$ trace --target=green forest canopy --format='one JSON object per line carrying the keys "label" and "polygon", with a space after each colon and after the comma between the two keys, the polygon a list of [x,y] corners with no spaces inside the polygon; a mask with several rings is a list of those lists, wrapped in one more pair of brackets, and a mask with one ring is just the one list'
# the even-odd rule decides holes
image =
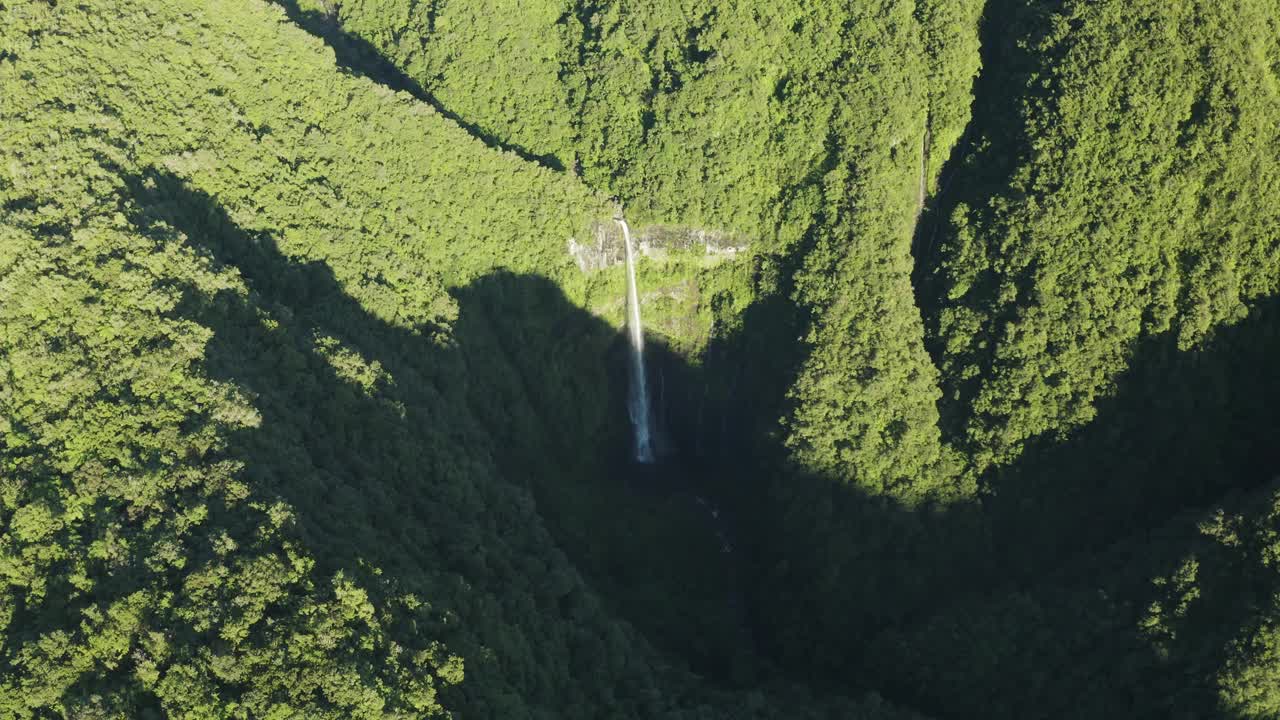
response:
{"label": "green forest canopy", "polygon": [[[287,0],[4,1],[0,19],[0,717],[1201,717],[1266,718],[1280,713],[1280,420],[1276,419],[1280,232],[1280,7],[1272,0],[1155,3],[1015,0],[834,3]],[[746,251],[709,263],[699,247],[656,247],[638,267],[668,461],[648,470],[629,467],[619,345],[621,267],[582,272],[565,247],[603,237],[619,204],[648,238],[696,230],[734,238]]]}

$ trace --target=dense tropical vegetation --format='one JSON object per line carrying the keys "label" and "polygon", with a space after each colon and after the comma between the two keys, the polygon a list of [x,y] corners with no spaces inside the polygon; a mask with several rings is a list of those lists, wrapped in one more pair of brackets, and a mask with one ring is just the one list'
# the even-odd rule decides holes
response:
{"label": "dense tropical vegetation", "polygon": [[[0,718],[1275,717],[1280,714],[1280,321],[1280,6],[1276,1],[872,0],[856,3],[617,0],[0,0]],[[624,356],[625,282],[612,217],[622,208],[644,244],[638,272],[662,461],[631,463]]]}

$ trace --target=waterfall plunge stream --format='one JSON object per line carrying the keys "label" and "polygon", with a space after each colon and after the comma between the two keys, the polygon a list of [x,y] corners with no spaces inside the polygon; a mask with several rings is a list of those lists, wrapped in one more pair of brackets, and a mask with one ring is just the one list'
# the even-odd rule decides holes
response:
{"label": "waterfall plunge stream", "polygon": [[635,460],[641,463],[652,463],[654,459],[650,422],[650,411],[644,355],[644,343],[635,270],[635,259],[628,224],[619,216],[616,221],[622,229],[625,247],[627,276],[628,307],[629,313],[627,322],[631,354],[631,374],[628,401],[628,411],[635,435]]}

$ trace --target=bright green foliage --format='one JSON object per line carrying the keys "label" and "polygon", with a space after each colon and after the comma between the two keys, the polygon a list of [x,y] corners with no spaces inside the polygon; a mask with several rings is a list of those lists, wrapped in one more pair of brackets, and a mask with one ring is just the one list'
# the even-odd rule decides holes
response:
{"label": "bright green foliage", "polygon": [[[323,44],[290,25],[281,9],[261,2],[163,2],[0,6],[0,204],[0,419],[0,622],[0,707],[11,716],[192,717],[601,717],[776,717],[782,710],[762,694],[732,696],[707,689],[610,615],[551,540],[524,484],[546,468],[500,465],[508,432],[476,404],[509,381],[486,378],[497,363],[469,345],[489,323],[471,295],[506,277],[484,301],[504,311],[540,291],[547,319],[576,322],[588,344],[613,332],[574,307],[557,288],[533,290],[513,270],[577,282],[564,242],[609,209],[573,180],[489,149],[427,107],[336,71]],[[796,700],[790,715],[895,716],[878,702]],[[554,403],[599,386],[541,385]],[[526,418],[531,398],[512,395],[507,411]],[[607,433],[588,408],[583,434]],[[556,381],[555,361],[541,370]]]}
{"label": "bright green foliage", "polygon": [[[342,0],[0,0],[0,717],[886,718],[907,716],[867,690],[945,717],[1275,717],[1280,705],[1276,378],[1280,281],[1280,9],[1274,0],[1181,0],[1137,6],[1117,0],[780,0]],[[638,272],[661,465],[639,469],[626,459],[623,267],[580,271],[571,247],[606,265],[618,205],[648,245]]]}
{"label": "bright green foliage", "polygon": [[[588,182],[619,195],[638,217],[733,229],[774,247],[788,247],[806,236],[798,299],[817,319],[805,342],[813,350],[791,393],[795,408],[787,427],[793,461],[802,468],[913,503],[957,493],[944,466],[937,427],[937,378],[923,349],[921,324],[909,288],[911,238],[922,188],[931,182],[923,156],[926,134],[936,135],[929,154],[945,157],[967,120],[969,85],[977,68],[975,2],[923,6],[891,1],[836,8],[813,4],[772,6],[767,14],[743,3],[608,5],[536,10],[518,15],[500,3],[413,4],[371,0],[339,6],[342,30],[368,40],[453,113],[473,118],[501,141],[530,147],[530,119],[560,116],[543,110],[554,96],[578,124],[575,152]],[[553,38],[581,44],[553,53]],[[549,144],[531,151],[565,153]]]}
{"label": "bright green foliage", "polygon": [[299,9],[317,16],[317,22],[341,22],[343,31],[368,41],[378,51],[386,51],[400,69],[479,134],[564,167],[572,160],[576,133],[576,111],[586,91],[586,74],[578,52],[590,30],[567,2],[496,0],[460,3],[434,1],[421,3],[366,0],[331,4],[337,11],[332,13],[325,2],[297,2]]}
{"label": "bright green foliage", "polygon": [[[634,218],[731,230],[752,240],[756,265],[785,265],[775,280],[719,280],[742,272],[737,266],[701,274],[694,287],[716,287],[680,307],[703,320],[691,331],[675,331],[675,345],[694,348],[708,323],[714,336],[750,331],[735,317],[753,296],[788,294],[801,311],[781,333],[804,359],[784,402],[763,410],[783,414],[785,468],[909,506],[965,498],[973,489],[956,479],[957,465],[942,447],[937,415],[938,377],[925,351],[921,318],[911,299],[911,241],[923,196],[967,121],[970,88],[977,65],[977,2],[917,5],[893,0],[856,4],[772,3],[766,12],[748,3],[603,3],[521,13],[518,23],[504,3],[408,4],[394,0],[341,4],[336,20],[343,31],[369,42],[450,111],[472,119],[495,139],[579,166],[586,182],[619,196]],[[810,554],[828,564],[820,579],[783,571],[776,584],[835,603],[858,572],[853,557],[874,555],[883,539],[852,539],[839,518],[814,523],[810,514],[817,499],[807,486],[782,476],[767,490],[787,519],[777,531],[782,537],[804,538],[781,555]],[[561,137],[532,128],[533,118],[550,118],[559,128],[566,112],[576,130],[570,163],[568,146],[530,145],[531,134],[553,144]],[[645,281],[678,295],[690,286],[679,265]],[[773,610],[802,613],[782,624],[832,623],[836,613],[812,613],[782,601]]]}
{"label": "bright green foliage", "polygon": [[864,17],[854,17],[840,46],[857,48],[856,61],[879,71],[843,85],[836,135],[852,145],[840,154],[848,158],[823,177],[823,226],[815,232],[815,247],[805,256],[798,296],[814,309],[815,319],[805,343],[812,348],[790,392],[794,409],[787,423],[787,446],[802,469],[855,485],[867,493],[888,495],[913,505],[931,494],[950,495],[945,476],[938,482],[941,448],[937,424],[937,379],[923,347],[921,319],[912,302],[910,247],[916,209],[926,115],[919,110],[928,105],[928,86],[917,77],[925,68],[918,28],[907,4],[887,3],[882,8],[866,7]]}
{"label": "bright green foliage", "polygon": [[1245,637],[1233,642],[1227,668],[1217,679],[1221,686],[1221,701],[1227,712],[1241,718],[1258,719],[1274,717],[1280,713],[1280,686],[1275,682],[1280,673],[1280,620],[1269,617],[1265,624]]}
{"label": "bright green foliage", "polygon": [[[238,716],[384,717],[388,714],[440,715],[438,688],[462,680],[462,661],[431,639],[393,634],[393,608],[411,598],[386,597],[380,608],[342,571],[324,580],[300,539],[293,512],[269,490],[244,482],[244,457],[232,447],[235,434],[256,431],[264,420],[240,388],[208,376],[203,360],[214,333],[179,310],[180,305],[246,295],[235,273],[217,268],[172,236],[142,233],[121,214],[120,181],[109,165],[123,154],[87,116],[49,110],[43,118],[53,126],[83,129],[80,137],[19,157],[4,150],[9,167],[20,167],[4,200],[28,208],[8,216],[0,291],[3,295],[4,454],[0,486],[0,511],[7,520],[0,548],[5,580],[6,636],[0,704],[9,716],[26,717],[41,708],[128,718],[144,707],[203,717]],[[44,187],[92,187],[102,202],[85,193],[45,194]],[[402,616],[431,621],[418,602],[409,604]],[[76,158],[75,169],[60,167],[58,158]],[[6,117],[6,129],[33,129]],[[84,162],[96,154],[107,164]]]}
{"label": "bright green foliage", "polygon": [[[882,140],[919,164],[923,125],[929,117],[936,137],[931,152],[944,159],[966,122],[969,87],[976,68],[976,2],[928,4],[915,11],[910,3],[880,2],[849,8],[798,2],[772,3],[766,13],[749,3],[715,2],[570,3],[556,0],[409,3],[402,0],[360,0],[338,4],[330,17],[325,3],[312,0],[298,6],[354,54],[386,56],[425,93],[490,139],[579,171],[588,183],[623,199],[635,220],[671,222],[734,230],[771,244],[796,242],[814,221],[821,177],[837,162],[860,162],[862,153]],[[883,116],[885,106],[911,120]],[[868,101],[872,92],[891,94]]]}
{"label": "bright green foliage", "polygon": [[958,2],[943,0],[928,0],[918,3],[917,12],[922,27],[928,72],[928,120],[924,171],[926,192],[935,192],[937,178],[949,156],[970,120],[973,80],[981,68],[977,28],[983,4],[974,2]]}
{"label": "bright green foliage", "polygon": [[1277,53],[1275,2],[1184,2],[1135,5],[1118,2],[1012,3],[1029,27],[1012,36],[1025,38],[1027,59],[1007,77],[1024,88],[1016,119],[1003,126],[994,120],[971,163],[980,166],[1018,152],[1007,186],[978,186],[954,212],[951,229],[942,246],[938,283],[937,337],[946,389],[963,423],[964,441],[978,469],[1014,459],[1028,439],[1046,433],[1065,433],[1094,417],[1096,399],[1108,393],[1139,337],[1172,331],[1184,349],[1202,341],[1216,326],[1243,318],[1249,299],[1275,292],[1280,271],[1280,212],[1271,200],[1280,190]]}

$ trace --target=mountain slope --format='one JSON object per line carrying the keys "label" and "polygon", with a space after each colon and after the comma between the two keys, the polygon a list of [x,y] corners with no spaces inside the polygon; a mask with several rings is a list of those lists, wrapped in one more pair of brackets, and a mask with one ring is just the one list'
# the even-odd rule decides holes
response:
{"label": "mountain slope", "polygon": [[[616,0],[161,0],[0,0],[0,717],[910,717],[878,696],[945,717],[1271,717],[1276,711],[1277,340],[1280,63],[1276,0],[1184,1],[1137,7],[1115,0],[877,0],[862,3]],[[630,463],[621,323],[626,309],[612,218],[622,205],[642,242],[638,274],[661,463]]]}
{"label": "mountain slope", "polygon": [[[754,450],[742,466],[767,465],[761,483],[737,488],[740,503],[767,508],[768,536],[778,539],[758,561],[774,574],[760,585],[778,589],[764,614],[803,634],[786,641],[796,656],[839,652],[866,617],[843,614],[852,577],[861,575],[870,617],[904,604],[901,589],[867,582],[857,557],[880,558],[888,537],[850,532],[854,523],[814,515],[829,494],[864,494],[909,506],[954,502],[973,495],[942,443],[938,425],[938,378],[924,347],[924,328],[911,291],[913,233],[921,205],[969,117],[970,86],[978,64],[976,37],[980,3],[771,4],[767,12],[748,3],[535,3],[531,13],[503,0],[425,5],[392,0],[343,3],[326,15],[324,3],[297,3],[298,15],[357,63],[386,59],[442,107],[472,121],[485,134],[576,169],[587,183],[618,196],[638,220],[725,229],[750,239],[751,260],[722,293],[703,295],[698,313],[713,308],[704,394],[725,398],[724,417],[756,417],[742,428]],[[771,376],[746,381],[767,387],[747,401],[733,398],[745,373],[735,344],[753,344]],[[788,305],[759,328],[755,308]],[[658,271],[649,282],[671,288]]]}
{"label": "mountain slope", "polygon": [[[338,72],[323,45],[290,25],[280,10],[259,2],[85,4],[7,3],[1,11],[2,171],[3,429],[0,557],[5,575],[0,702],[10,715],[403,717],[465,714],[480,717],[773,716],[778,710],[760,695],[730,697],[705,688],[608,613],[550,540],[521,477],[500,477],[494,437],[470,409],[491,368],[466,356],[466,290],[532,268],[546,278],[572,267],[563,243],[606,209],[574,181],[492,151],[425,106]],[[552,286],[552,311],[577,322],[588,337],[608,337],[614,330],[583,313]],[[786,699],[790,711],[893,716],[888,708]],[[509,293],[548,293],[541,280],[499,283]]]}
{"label": "mountain slope", "polygon": [[1097,400],[1110,394],[1140,339],[1172,332],[1183,350],[1197,345],[1219,327],[1240,321],[1253,301],[1280,290],[1280,216],[1271,198],[1280,179],[1276,114],[1280,110],[1274,1],[1165,3],[1135,10],[1122,3],[1003,3],[1009,31],[995,41],[991,105],[979,108],[972,154],[960,168],[932,281],[926,285],[931,325],[956,433],[978,471],[1014,460],[1027,442],[1041,435],[1065,436],[1094,417]]}

